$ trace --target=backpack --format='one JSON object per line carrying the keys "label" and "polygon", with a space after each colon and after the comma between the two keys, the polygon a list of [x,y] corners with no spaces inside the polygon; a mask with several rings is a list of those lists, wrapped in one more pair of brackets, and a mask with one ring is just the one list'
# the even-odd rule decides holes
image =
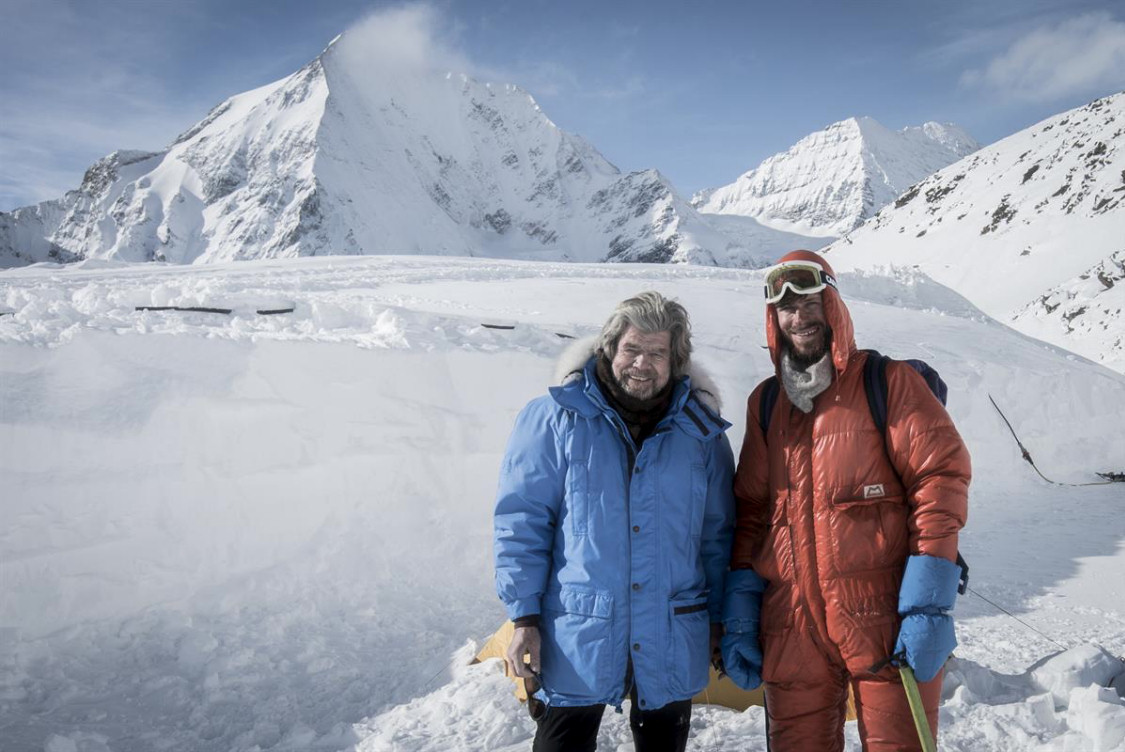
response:
{"label": "backpack", "polygon": [[[886,374],[887,365],[892,359],[870,348],[864,366],[864,383],[869,409],[876,427],[884,437],[884,448],[886,449],[888,386]],[[767,436],[773,410],[779,396],[781,386],[777,376],[773,375],[765,382],[760,395],[759,423],[764,440]],[[948,387],[934,368],[922,360],[910,359],[903,361],[921,375],[931,391],[943,406],[947,404]],[[965,594],[969,579],[969,566],[958,551],[957,564],[962,570],[958,586],[958,593]]]}

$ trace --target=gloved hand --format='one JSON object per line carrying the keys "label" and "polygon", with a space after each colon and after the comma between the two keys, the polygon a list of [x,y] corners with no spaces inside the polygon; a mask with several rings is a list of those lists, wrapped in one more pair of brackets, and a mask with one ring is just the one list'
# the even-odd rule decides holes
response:
{"label": "gloved hand", "polygon": [[960,566],[943,558],[925,555],[909,556],[900,590],[898,610],[903,619],[894,650],[895,656],[904,655],[919,682],[930,681],[936,676],[957,644],[952,617],[947,613],[953,608],[960,576]]}
{"label": "gloved hand", "polygon": [[726,633],[721,642],[721,650],[725,671],[738,686],[744,689],[753,689],[760,685],[763,657],[759,642],[759,630],[762,595],[767,582],[750,569],[738,569],[727,574],[723,606],[723,621]]}

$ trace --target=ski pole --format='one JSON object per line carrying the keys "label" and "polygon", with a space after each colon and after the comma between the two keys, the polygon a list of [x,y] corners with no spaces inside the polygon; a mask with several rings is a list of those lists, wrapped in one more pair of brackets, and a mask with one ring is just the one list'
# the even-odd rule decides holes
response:
{"label": "ski pole", "polygon": [[915,675],[911,667],[902,660],[899,671],[923,752],[937,752],[936,744],[929,725]]}

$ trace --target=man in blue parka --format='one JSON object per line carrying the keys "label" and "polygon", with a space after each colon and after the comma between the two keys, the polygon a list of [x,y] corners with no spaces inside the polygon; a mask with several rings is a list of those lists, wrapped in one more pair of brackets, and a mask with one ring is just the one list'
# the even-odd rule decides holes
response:
{"label": "man in blue parka", "polygon": [[517,629],[507,654],[510,671],[529,680],[537,702],[535,752],[593,750],[606,704],[620,709],[625,696],[631,699],[630,721],[637,752],[686,749],[692,696],[704,688],[720,634],[721,605],[733,525],[733,460],[714,385],[691,362],[690,322],[683,306],[652,291],[621,302],[596,340],[573,345],[561,359],[556,387],[528,404],[518,416],[502,465],[494,520],[497,591]]}

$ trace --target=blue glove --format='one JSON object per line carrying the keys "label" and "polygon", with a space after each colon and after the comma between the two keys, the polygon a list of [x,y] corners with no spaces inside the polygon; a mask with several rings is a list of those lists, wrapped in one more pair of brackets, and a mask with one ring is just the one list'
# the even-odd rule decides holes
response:
{"label": "blue glove", "polygon": [[913,670],[919,683],[929,681],[936,677],[957,644],[952,617],[947,613],[954,607],[961,568],[941,557],[919,555],[909,557],[900,590],[898,612],[903,618],[894,650],[896,656],[905,655],[906,662]]}
{"label": "blue glove", "polygon": [[738,569],[727,574],[723,605],[723,621],[726,633],[721,641],[721,650],[725,671],[738,686],[744,689],[753,689],[760,685],[763,657],[759,642],[759,630],[762,595],[768,583],[750,569]]}

